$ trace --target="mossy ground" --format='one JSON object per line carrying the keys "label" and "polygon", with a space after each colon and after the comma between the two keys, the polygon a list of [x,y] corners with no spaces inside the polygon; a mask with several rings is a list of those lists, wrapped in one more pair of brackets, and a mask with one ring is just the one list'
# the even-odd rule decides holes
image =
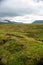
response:
{"label": "mossy ground", "polygon": [[0,65],[43,65],[43,25],[27,24],[0,24]]}

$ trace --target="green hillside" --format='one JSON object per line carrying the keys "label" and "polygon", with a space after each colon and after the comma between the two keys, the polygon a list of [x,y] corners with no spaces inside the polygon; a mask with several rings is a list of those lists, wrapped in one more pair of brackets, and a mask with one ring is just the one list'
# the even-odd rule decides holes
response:
{"label": "green hillside", "polygon": [[43,25],[42,25],[38,24],[40,25],[30,24],[0,24],[0,65],[43,65]]}

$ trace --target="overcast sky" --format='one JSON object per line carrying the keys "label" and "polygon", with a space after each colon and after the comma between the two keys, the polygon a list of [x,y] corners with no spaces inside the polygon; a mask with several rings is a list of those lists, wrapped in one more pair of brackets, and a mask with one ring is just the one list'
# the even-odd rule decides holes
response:
{"label": "overcast sky", "polygon": [[33,22],[33,21],[38,19],[43,20],[43,0],[0,0],[0,18],[4,19],[8,19],[13,21],[20,22],[30,23]]}

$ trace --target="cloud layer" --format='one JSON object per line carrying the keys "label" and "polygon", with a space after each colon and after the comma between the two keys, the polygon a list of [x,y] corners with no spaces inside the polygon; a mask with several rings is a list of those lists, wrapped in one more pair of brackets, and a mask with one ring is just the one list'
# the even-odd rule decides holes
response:
{"label": "cloud layer", "polygon": [[[0,17],[4,17],[4,18],[9,17],[10,18],[10,17],[16,17],[16,18],[19,17],[19,18],[24,16],[27,16],[27,18],[29,18],[29,20],[34,18],[34,16],[41,16],[42,17],[43,16],[43,0],[0,0]],[[24,20],[22,18],[20,21],[26,21],[27,20],[28,21],[28,19]],[[32,18],[30,17],[29,16],[33,16]],[[28,15],[28,16],[27,16]]]}

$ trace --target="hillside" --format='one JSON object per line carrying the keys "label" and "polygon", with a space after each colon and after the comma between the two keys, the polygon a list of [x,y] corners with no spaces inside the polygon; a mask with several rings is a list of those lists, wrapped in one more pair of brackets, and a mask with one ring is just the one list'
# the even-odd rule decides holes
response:
{"label": "hillside", "polygon": [[32,23],[35,24],[43,24],[43,20],[36,20]]}
{"label": "hillside", "polygon": [[38,25],[37,23],[37,25],[33,24],[0,24],[0,65],[43,65],[43,25],[41,24]]}
{"label": "hillside", "polygon": [[6,19],[4,20],[0,20],[0,24],[24,24],[22,22],[18,22],[12,21]]}

